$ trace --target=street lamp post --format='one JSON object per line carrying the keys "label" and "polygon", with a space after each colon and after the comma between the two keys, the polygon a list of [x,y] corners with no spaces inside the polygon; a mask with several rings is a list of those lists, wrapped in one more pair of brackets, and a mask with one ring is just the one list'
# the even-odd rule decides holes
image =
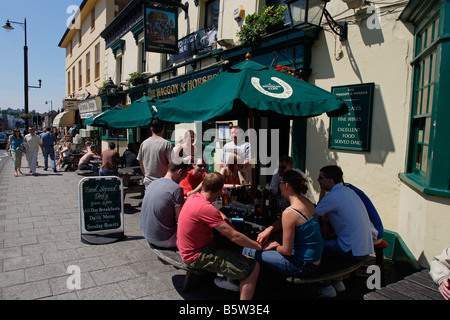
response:
{"label": "street lamp post", "polygon": [[[26,19],[24,19],[24,23],[20,22],[10,21],[9,18],[3,28],[6,29],[8,32],[14,29],[11,25],[11,23],[13,24],[17,24],[23,26],[25,33],[24,57],[24,93],[25,113],[28,114],[29,112],[29,105],[28,88],[41,88],[41,84],[42,80],[38,80],[39,82],[39,86],[29,86],[28,83],[28,57],[27,34],[27,28]],[[29,125],[28,120],[28,118],[25,118],[25,127],[27,131]]]}
{"label": "street lamp post", "polygon": [[50,101],[50,109],[49,120],[50,124],[49,127],[52,127],[53,117],[53,111],[52,100],[48,101],[46,101],[45,104],[48,104]]}

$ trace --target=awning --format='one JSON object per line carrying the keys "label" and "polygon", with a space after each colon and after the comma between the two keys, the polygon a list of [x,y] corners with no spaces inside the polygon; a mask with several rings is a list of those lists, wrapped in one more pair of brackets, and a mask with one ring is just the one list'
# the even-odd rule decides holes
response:
{"label": "awning", "polygon": [[73,110],[68,110],[58,114],[54,119],[53,122],[52,127],[71,127],[74,125],[75,121],[75,111]]}

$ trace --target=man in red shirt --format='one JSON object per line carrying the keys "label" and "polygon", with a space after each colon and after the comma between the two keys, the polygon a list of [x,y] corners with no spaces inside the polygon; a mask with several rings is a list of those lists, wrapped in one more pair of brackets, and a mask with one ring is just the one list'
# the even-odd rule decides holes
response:
{"label": "man in red shirt", "polygon": [[213,172],[204,177],[201,191],[193,195],[187,199],[179,215],[177,234],[177,246],[183,260],[189,267],[221,274],[227,278],[216,278],[215,282],[219,287],[231,289],[233,286],[228,279],[240,281],[239,289],[241,300],[252,299],[255,291],[260,269],[259,263],[251,257],[243,256],[240,252],[219,248],[213,238],[213,228],[236,244],[242,247],[249,247],[261,250],[261,245],[234,229],[225,219],[227,219],[212,203],[221,193],[225,178],[219,172]]}
{"label": "man in red shirt", "polygon": [[205,163],[203,159],[198,159],[194,165],[193,163],[193,169],[189,171],[186,177],[180,182],[180,186],[183,188],[184,196],[186,198],[201,190],[203,179],[206,175],[207,164]]}

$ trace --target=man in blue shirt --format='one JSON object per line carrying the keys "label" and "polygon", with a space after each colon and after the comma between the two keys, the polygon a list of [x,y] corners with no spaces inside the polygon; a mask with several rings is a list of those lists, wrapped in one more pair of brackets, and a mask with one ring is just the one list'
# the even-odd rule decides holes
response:
{"label": "man in blue shirt", "polygon": [[57,172],[55,164],[54,150],[54,146],[57,142],[55,135],[51,132],[51,128],[47,128],[45,133],[41,133],[40,137],[43,143],[43,147],[44,167],[44,171],[47,171],[48,167],[48,158],[50,155],[51,165],[51,166],[54,172]]}
{"label": "man in blue shirt", "polygon": [[[320,169],[318,180],[321,190],[319,202],[316,207],[316,213],[323,218],[328,219],[332,227],[336,234],[336,239],[324,240],[323,255],[336,256],[341,258],[357,260],[363,259],[374,252],[371,228],[372,226],[365,205],[358,195],[351,189],[343,184],[343,173],[340,167],[331,164]],[[340,292],[346,289],[342,281],[326,281],[319,288],[319,297],[336,297],[336,291]]]}

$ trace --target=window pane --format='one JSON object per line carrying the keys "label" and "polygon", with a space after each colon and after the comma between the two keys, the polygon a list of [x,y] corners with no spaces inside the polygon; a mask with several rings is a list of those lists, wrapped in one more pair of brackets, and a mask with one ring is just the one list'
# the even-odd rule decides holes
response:
{"label": "window pane", "polygon": [[416,161],[415,165],[416,169],[419,169],[420,171],[420,163],[422,155],[421,150],[422,152],[422,145],[418,144],[416,147]]}
{"label": "window pane", "polygon": [[423,82],[423,86],[427,85],[429,83],[430,71],[430,56],[429,56],[425,58],[424,63],[424,69]]}
{"label": "window pane", "polygon": [[418,143],[422,143],[423,141],[423,137],[425,121],[424,118],[420,118],[418,121],[418,132],[417,141]]}
{"label": "window pane", "polygon": [[416,113],[414,114],[418,115],[422,112],[420,112],[421,107],[422,97],[421,99],[422,95],[422,90],[418,90],[417,92],[416,103]]}
{"label": "window pane", "polygon": [[427,111],[428,94],[428,87],[426,87],[423,89],[422,98],[422,103],[421,114],[425,114]]}
{"label": "window pane", "polygon": [[425,172],[427,171],[427,167],[428,151],[428,146],[423,146],[422,159],[421,165],[421,169],[424,173]]}
{"label": "window pane", "polygon": [[433,40],[433,24],[429,24],[431,25],[427,28],[426,34],[427,32],[427,40],[426,47],[429,47],[431,44]]}
{"label": "window pane", "polygon": [[213,0],[215,1],[208,2],[206,5],[206,28],[213,26],[218,26],[219,12],[220,8],[220,0]]}
{"label": "window pane", "polygon": [[434,92],[434,85],[432,85],[429,87],[429,91],[428,108],[428,113],[431,113],[432,111],[433,102]]}
{"label": "window pane", "polygon": [[418,89],[422,88],[423,84],[423,63],[419,63],[417,66],[417,78],[418,76],[417,87]]}
{"label": "window pane", "polygon": [[422,141],[426,144],[429,144],[429,140],[431,127],[431,117],[427,117],[425,121],[424,136],[424,141]]}

